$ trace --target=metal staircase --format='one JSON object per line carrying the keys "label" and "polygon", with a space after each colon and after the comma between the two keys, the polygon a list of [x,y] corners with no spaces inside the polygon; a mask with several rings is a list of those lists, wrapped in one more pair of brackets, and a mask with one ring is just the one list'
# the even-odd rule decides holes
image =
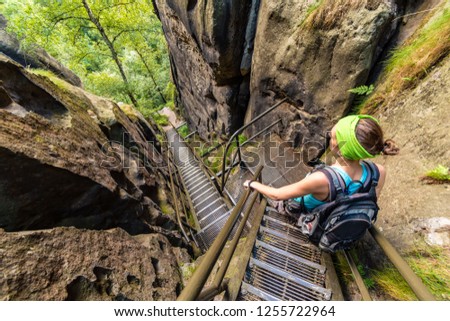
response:
{"label": "metal staircase", "polygon": [[189,148],[183,141],[175,129],[170,129],[166,134],[173,154],[175,163],[180,173],[182,180],[191,202],[196,220],[197,232],[194,236],[203,251],[207,250],[211,245],[215,238],[222,228],[227,220],[231,211],[226,204],[207,174],[201,167],[201,165]]}
{"label": "metal staircase", "polygon": [[260,300],[268,301],[287,300],[313,300],[331,300],[332,290],[325,288],[326,272],[326,267],[321,264],[321,251],[310,243],[300,230],[293,225],[289,217],[282,215],[267,207],[261,223],[241,287],[238,300],[247,300],[251,301]]}
{"label": "metal staircase", "polygon": [[[242,190],[242,179],[260,180],[266,184],[285,185],[302,178],[297,177],[303,170],[300,161],[299,166],[286,168],[278,164],[274,167],[252,166],[247,163],[245,155],[241,155],[241,147],[238,138],[239,134],[257,120],[273,110],[287,99],[284,99],[235,132],[226,145],[222,165],[220,190],[236,203],[232,209],[222,197],[207,171],[174,129],[168,131],[167,136],[184,190],[189,200],[191,210],[195,216],[197,232],[194,236],[204,253],[203,259],[177,300],[209,300],[224,292],[227,300],[270,301],[284,300],[297,301],[313,301],[344,300],[331,257],[309,242],[288,216],[278,213],[272,208],[267,206],[267,199],[261,198],[257,201],[259,194],[251,190]],[[405,278],[420,300],[434,300],[433,296],[426,288],[391,245],[381,234],[376,227],[371,227],[370,233]],[[351,256],[344,252],[357,284],[364,300],[371,300],[370,296]],[[237,164],[243,164],[249,171],[242,172],[227,191],[226,187],[232,168]],[[238,148],[229,162],[224,161],[234,139]],[[281,165],[293,160],[295,155],[284,154],[279,159]],[[232,259],[236,261],[232,276],[226,275]],[[211,271],[220,260],[220,266],[211,281]],[[277,124],[277,120],[257,134],[253,138]],[[270,153],[270,149],[262,144],[260,151]],[[238,243],[244,240],[243,247],[236,251]],[[213,173],[217,184],[219,178]],[[235,162],[237,156],[239,161]]]}

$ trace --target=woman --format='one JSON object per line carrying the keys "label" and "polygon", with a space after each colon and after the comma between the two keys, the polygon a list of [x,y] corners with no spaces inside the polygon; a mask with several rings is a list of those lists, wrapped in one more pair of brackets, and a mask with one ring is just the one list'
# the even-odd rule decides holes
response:
{"label": "woman", "polygon": [[[372,158],[380,154],[387,155],[394,155],[398,153],[399,149],[392,140],[383,141],[383,132],[376,119],[367,115],[353,115],[342,118],[331,130],[330,145],[330,149],[336,158],[336,162],[332,166],[342,176],[347,188],[346,192],[350,195],[358,191],[361,184],[354,181],[360,181],[362,184],[366,180],[369,169],[360,161],[367,158]],[[294,199],[298,202],[303,204],[307,211],[310,211],[316,207],[329,201],[329,182],[325,174],[320,171],[316,171],[306,176],[303,180],[280,188],[276,188],[265,185],[256,181],[247,180],[243,184],[245,188],[249,187],[263,194],[270,199],[269,204],[274,207],[281,213],[286,213],[283,200]],[[377,195],[379,195],[383,187],[386,175],[385,169],[380,165],[376,164],[380,173],[380,177],[376,191]],[[279,201],[274,202],[270,200]]]}

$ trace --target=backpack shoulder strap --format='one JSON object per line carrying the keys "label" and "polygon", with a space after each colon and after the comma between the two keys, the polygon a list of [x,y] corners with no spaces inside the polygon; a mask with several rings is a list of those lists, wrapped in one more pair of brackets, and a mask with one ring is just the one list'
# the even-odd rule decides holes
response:
{"label": "backpack shoulder strap", "polygon": [[326,166],[317,170],[325,174],[329,182],[329,201],[334,201],[339,195],[344,194],[345,188],[345,183],[340,175],[330,166]]}
{"label": "backpack shoulder strap", "polygon": [[372,186],[377,186],[380,177],[380,173],[377,166],[371,161],[364,160],[363,162],[367,167],[369,170],[368,174],[370,174],[370,175],[366,181],[369,186],[369,184]]}

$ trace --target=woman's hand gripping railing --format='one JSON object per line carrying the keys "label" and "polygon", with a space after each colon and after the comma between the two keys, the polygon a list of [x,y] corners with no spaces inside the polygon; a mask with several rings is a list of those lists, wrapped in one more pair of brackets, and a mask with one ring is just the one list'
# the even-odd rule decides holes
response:
{"label": "woman's hand gripping railing", "polygon": [[[223,281],[226,271],[233,255],[240,237],[250,213],[252,207],[259,193],[254,194],[251,199],[251,203],[247,208],[231,243],[228,251],[225,255],[224,259],[218,273],[217,273],[212,286],[202,292],[202,290],[213,268],[222,252],[229,237],[252,191],[251,189],[247,189],[238,201],[225,225],[217,236],[213,243],[206,253],[202,261],[186,286],[177,299],[179,301],[188,301],[197,300],[201,294],[200,298],[203,299],[209,298],[223,291],[226,285]],[[258,179],[262,171],[262,164],[256,170],[253,179]]]}

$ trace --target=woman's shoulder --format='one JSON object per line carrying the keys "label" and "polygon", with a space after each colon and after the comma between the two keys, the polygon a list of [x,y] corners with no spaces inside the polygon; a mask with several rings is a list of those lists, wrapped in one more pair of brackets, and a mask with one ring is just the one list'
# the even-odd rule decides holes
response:
{"label": "woman's shoulder", "polygon": [[304,179],[308,179],[310,181],[319,185],[323,185],[328,184],[328,179],[325,173],[324,173],[320,170],[316,170],[312,172]]}

